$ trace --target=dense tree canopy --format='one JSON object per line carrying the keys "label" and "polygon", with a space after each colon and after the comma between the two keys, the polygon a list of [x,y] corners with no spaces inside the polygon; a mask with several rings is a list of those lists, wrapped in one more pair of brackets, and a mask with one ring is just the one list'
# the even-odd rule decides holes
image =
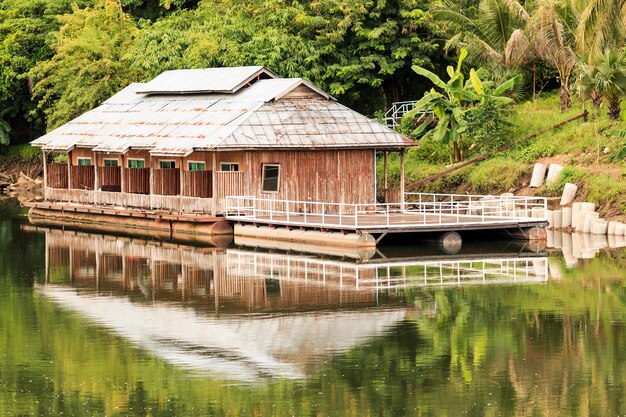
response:
{"label": "dense tree canopy", "polygon": [[0,0],[0,120],[10,127],[9,137],[14,141],[27,141],[98,104],[130,82],[145,81],[168,69],[245,65],[264,65],[282,76],[306,78],[333,94],[343,103],[367,114],[387,108],[393,101],[417,99],[430,87],[410,69],[414,64],[442,75],[460,47],[468,48],[472,66],[486,68],[496,80],[507,79],[538,63],[552,68],[562,90],[564,108],[569,104],[569,89],[578,75],[575,64],[585,56],[592,68],[601,57],[605,46],[619,48],[624,20],[623,2],[567,0],[468,0],[443,3],[438,0],[258,0],[254,1],[234,0]]}

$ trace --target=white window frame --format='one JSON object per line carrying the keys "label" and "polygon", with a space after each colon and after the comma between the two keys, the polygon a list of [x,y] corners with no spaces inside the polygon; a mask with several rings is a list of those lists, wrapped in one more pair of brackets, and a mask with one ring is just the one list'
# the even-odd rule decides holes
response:
{"label": "white window frame", "polygon": [[[281,174],[281,165],[278,163],[262,163],[261,166],[262,171],[262,175],[261,192],[263,193],[267,193],[276,194],[280,192]],[[277,167],[278,169],[277,182],[276,190],[274,191],[268,191],[264,189],[265,179],[266,181],[266,176],[265,167]]]}
{"label": "white window frame", "polygon": [[[176,162],[175,160],[167,159],[162,159],[158,160],[159,169],[175,169],[176,167]],[[163,168],[162,165],[163,161],[164,162],[172,163],[173,166],[169,168]]]}
{"label": "white window frame", "polygon": [[[220,162],[220,171],[223,172],[239,172],[240,165],[239,162]],[[237,168],[237,170],[235,171],[231,169],[227,170],[224,169],[224,166],[230,166],[228,167],[236,166]]]}
{"label": "white window frame", "polygon": [[133,161],[142,161],[144,166],[142,167],[145,168],[145,159],[143,158],[127,158],[127,168],[131,169],[135,169],[130,167],[130,162]]}
{"label": "white window frame", "polygon": [[[119,167],[119,159],[117,158],[103,158],[103,166],[107,167]],[[108,161],[115,161],[115,165],[106,165],[107,160]]]}
{"label": "white window frame", "polygon": [[202,170],[194,170],[194,172],[202,171],[206,171],[206,162],[204,161],[200,161],[188,160],[187,163],[187,169],[188,171],[192,171],[190,167],[190,164],[204,164],[204,169]]}
{"label": "white window frame", "polygon": [[[77,166],[92,166],[92,158],[90,157],[77,157]],[[88,159],[89,163],[85,165],[82,165],[80,162],[81,160],[83,161]]]}

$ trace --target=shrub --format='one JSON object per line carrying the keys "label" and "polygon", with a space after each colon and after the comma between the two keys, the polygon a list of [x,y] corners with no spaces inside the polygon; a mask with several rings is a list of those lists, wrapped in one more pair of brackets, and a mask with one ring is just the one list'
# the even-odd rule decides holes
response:
{"label": "shrub", "polygon": [[586,176],[585,172],[578,168],[572,167],[565,167],[553,183],[545,187],[543,191],[545,195],[550,196],[558,196],[562,193],[565,183],[574,183],[580,186],[584,182],[582,181]]}

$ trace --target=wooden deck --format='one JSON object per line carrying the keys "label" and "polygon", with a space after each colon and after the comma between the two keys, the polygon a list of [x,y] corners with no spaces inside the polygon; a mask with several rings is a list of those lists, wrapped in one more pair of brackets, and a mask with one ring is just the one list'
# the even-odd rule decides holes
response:
{"label": "wooden deck", "polygon": [[65,212],[85,213],[89,214],[106,215],[121,217],[144,218],[158,220],[167,220],[196,223],[213,223],[224,220],[224,218],[201,213],[174,213],[170,211],[156,210],[150,210],[127,208],[116,208],[108,206],[99,206],[87,204],[60,202],[29,202],[24,206],[35,208]]}
{"label": "wooden deck", "polygon": [[453,215],[445,215],[414,213],[397,213],[383,214],[369,213],[360,215],[358,220],[347,218],[342,219],[335,217],[325,218],[321,215],[261,216],[252,217],[240,216],[227,216],[228,220],[244,223],[290,226],[350,231],[366,231],[370,233],[397,232],[434,232],[468,230],[507,229],[514,228],[543,227],[547,226],[547,220],[536,218],[519,219],[502,217],[494,217],[487,221],[478,216],[468,216],[460,218]]}
{"label": "wooden deck", "polygon": [[521,229],[548,226],[545,218],[546,200],[542,198],[527,197],[459,196],[426,194],[413,195],[417,200],[388,204],[347,204],[261,199],[254,197],[229,197],[226,204],[227,210],[226,218],[233,222],[284,226],[302,228],[366,232],[376,234],[395,232],[438,232],[468,230],[507,229]]}

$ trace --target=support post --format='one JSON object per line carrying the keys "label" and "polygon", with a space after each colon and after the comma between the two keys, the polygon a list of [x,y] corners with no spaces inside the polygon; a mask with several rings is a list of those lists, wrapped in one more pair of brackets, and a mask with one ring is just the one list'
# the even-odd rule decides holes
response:
{"label": "support post", "polygon": [[126,166],[124,158],[124,154],[120,155],[120,189],[121,193],[125,193],[126,191]]}
{"label": "support post", "polygon": [[100,188],[100,182],[98,172],[98,154],[94,152],[94,191],[98,191]]}
{"label": "support post", "polygon": [[48,186],[47,164],[47,154],[45,150],[43,150],[43,156],[42,154],[43,164],[43,172],[44,180],[43,178],[44,196],[44,202],[46,199],[46,193]]}
{"label": "support post", "polygon": [[388,151],[384,151],[384,189],[387,190],[388,186]]}
{"label": "support post", "polygon": [[217,194],[216,181],[216,156],[215,152],[212,152],[212,173],[211,177],[212,185],[212,195],[214,199],[215,203],[213,205],[213,211],[212,215],[216,217],[216,207],[218,203],[218,198],[222,198],[225,196],[218,196]]}
{"label": "support post", "polygon": [[152,209],[153,204],[152,204],[154,193],[155,188],[154,185],[154,169],[152,155],[150,155],[149,158],[149,165],[150,169],[149,174],[150,197],[150,205]]}
{"label": "support post", "polygon": [[405,149],[400,150],[400,166],[401,164],[400,171],[400,197],[401,201],[402,209],[404,209],[405,195],[405,163],[404,159],[405,153]]}
{"label": "support post", "polygon": [[68,159],[67,157],[68,171],[68,189],[72,189],[72,183],[71,178],[72,180],[71,171],[71,162],[72,156],[71,151],[68,151],[67,153]]}
{"label": "support post", "polygon": [[185,166],[184,162],[184,158],[181,158],[180,167],[179,166],[180,178],[180,190],[179,195],[183,196],[187,195],[185,188],[184,173]]}

